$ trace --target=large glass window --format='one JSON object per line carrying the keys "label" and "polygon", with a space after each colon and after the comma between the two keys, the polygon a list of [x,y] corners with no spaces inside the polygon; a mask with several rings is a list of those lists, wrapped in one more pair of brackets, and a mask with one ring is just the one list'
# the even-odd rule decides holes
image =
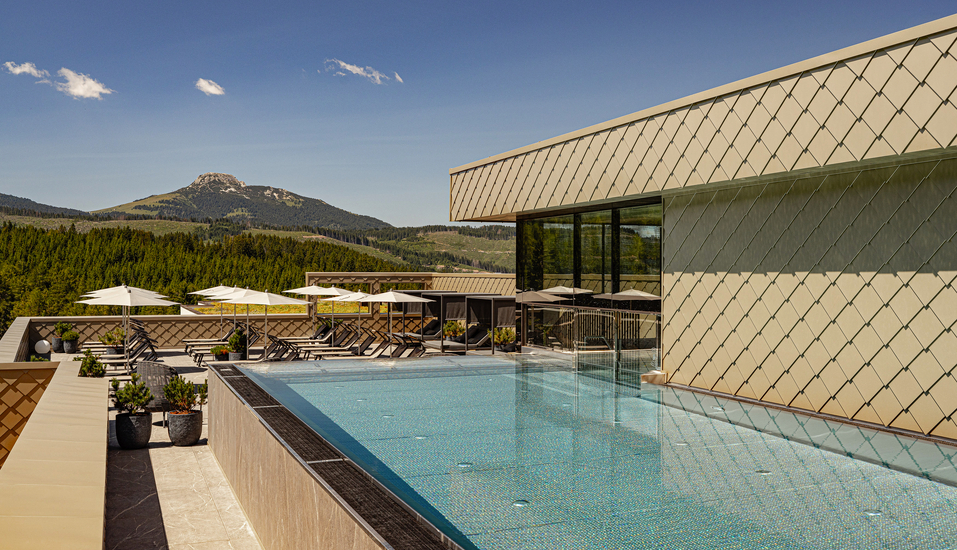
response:
{"label": "large glass window", "polygon": [[596,211],[580,214],[581,270],[581,277],[580,282],[577,286],[599,293],[612,292],[612,210]]}
{"label": "large glass window", "polygon": [[542,288],[547,288],[555,286],[572,286],[574,282],[574,217],[570,215],[542,219],[542,233],[543,243],[542,252],[543,268],[543,275]]}
{"label": "large glass window", "polygon": [[661,272],[661,240],[662,208],[661,204],[619,209],[619,259],[620,271],[618,291],[636,289],[661,296],[660,278]]}
{"label": "large glass window", "polygon": [[574,285],[574,254],[575,246],[574,215],[566,215],[523,221],[519,223],[518,263],[517,270],[519,288],[540,290],[559,285],[570,286]]}

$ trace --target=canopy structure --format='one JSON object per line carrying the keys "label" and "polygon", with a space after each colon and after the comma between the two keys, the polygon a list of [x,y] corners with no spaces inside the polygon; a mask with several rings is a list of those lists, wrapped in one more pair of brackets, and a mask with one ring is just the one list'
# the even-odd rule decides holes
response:
{"label": "canopy structure", "polygon": [[[422,318],[422,325],[424,329],[426,315],[438,318],[440,325],[443,329],[447,320],[466,320],[467,316],[466,307],[466,298],[476,296],[501,296],[493,293],[467,293],[440,291],[428,291],[422,293],[422,297],[432,299],[435,303],[423,307]],[[440,351],[445,353],[445,337],[440,339]]]}
{"label": "canopy structure", "polygon": [[95,292],[101,295],[76,302],[89,305],[110,305],[123,307],[123,319],[125,339],[124,345],[125,365],[129,369],[129,308],[139,306],[172,306],[179,305],[178,303],[160,298],[158,293],[133,287],[116,287]]}
{"label": "canopy structure", "polygon": [[268,345],[268,307],[271,305],[308,305],[309,302],[276,294],[271,293],[267,291],[263,292],[246,290],[235,295],[231,294],[219,297],[223,303],[265,305],[264,345]]}
{"label": "canopy structure", "polygon": [[[514,327],[516,323],[516,303],[515,296],[470,295],[465,298],[466,310],[466,327],[473,319],[488,326],[494,338],[496,328],[507,327]],[[493,355],[495,351],[494,339],[490,348]],[[465,339],[465,352],[468,353],[468,339]]]}

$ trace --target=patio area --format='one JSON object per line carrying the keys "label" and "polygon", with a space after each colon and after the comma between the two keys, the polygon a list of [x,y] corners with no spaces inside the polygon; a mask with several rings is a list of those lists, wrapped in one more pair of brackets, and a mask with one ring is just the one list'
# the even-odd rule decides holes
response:
{"label": "patio area", "polygon": [[[105,549],[112,550],[165,549],[174,550],[211,550],[230,549],[257,550],[262,548],[233,493],[207,443],[207,419],[204,418],[203,432],[199,443],[190,447],[171,446],[166,428],[162,426],[162,414],[154,412],[152,433],[148,449],[121,450],[116,441],[112,423],[117,411],[111,409],[109,447],[107,453],[107,485],[105,523]],[[168,350],[159,352],[162,362],[173,367],[190,382],[201,383],[207,378],[207,369],[196,367],[191,358],[179,351]],[[54,354],[52,361],[70,361],[73,356],[65,354]],[[129,379],[128,375],[118,377],[124,381]]]}

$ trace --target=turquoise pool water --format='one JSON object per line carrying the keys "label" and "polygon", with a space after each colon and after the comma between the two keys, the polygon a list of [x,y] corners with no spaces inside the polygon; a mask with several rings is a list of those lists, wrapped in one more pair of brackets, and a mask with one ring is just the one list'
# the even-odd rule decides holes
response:
{"label": "turquoise pool water", "polygon": [[957,543],[957,449],[677,390],[614,384],[614,373],[579,373],[567,362],[550,359],[509,360],[484,356],[375,362],[343,361],[244,367],[243,371],[349,456],[465,547],[488,549],[741,549],[954,548]]}

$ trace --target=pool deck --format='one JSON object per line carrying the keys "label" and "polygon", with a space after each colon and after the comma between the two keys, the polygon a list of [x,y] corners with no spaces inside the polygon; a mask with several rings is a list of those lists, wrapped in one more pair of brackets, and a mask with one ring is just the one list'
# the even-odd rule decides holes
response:
{"label": "pool deck", "polygon": [[[107,482],[105,536],[107,550],[165,549],[172,550],[211,550],[230,549],[257,550],[262,548],[207,442],[206,418],[199,444],[189,447],[176,447],[171,445],[160,413],[153,413],[154,426],[148,448],[139,450],[123,450],[118,447],[112,427],[117,410],[110,409],[110,435],[107,456]],[[177,368],[187,380],[201,383],[207,376],[206,368],[197,368],[189,357],[179,352],[159,352],[163,363]],[[69,360],[72,356],[55,354],[53,360]],[[120,380],[128,380],[129,376],[119,376]]]}

